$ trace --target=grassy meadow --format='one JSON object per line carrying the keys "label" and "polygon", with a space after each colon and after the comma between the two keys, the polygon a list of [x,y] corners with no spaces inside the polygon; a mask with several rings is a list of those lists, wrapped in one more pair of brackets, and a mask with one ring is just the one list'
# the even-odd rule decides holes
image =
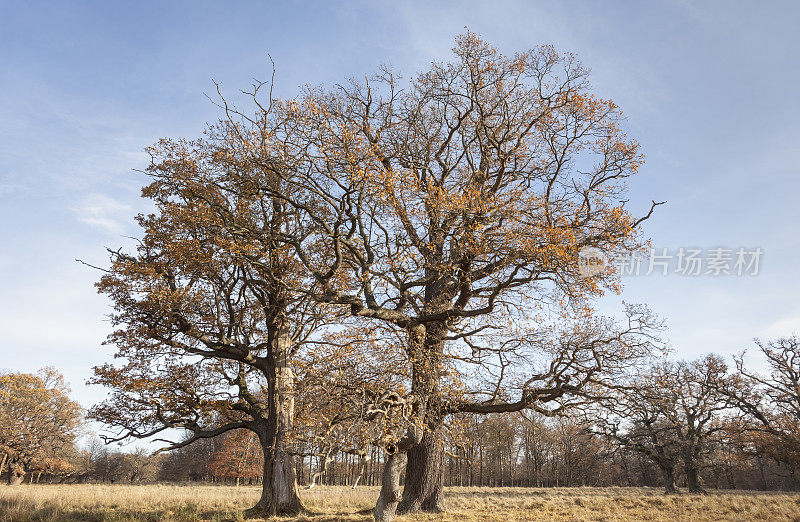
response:
{"label": "grassy meadow", "polygon": [[[665,496],[659,489],[639,488],[474,488],[448,488],[446,498],[448,513],[444,515],[418,515],[398,517],[397,521],[512,521],[521,520],[568,521],[623,521],[646,520],[650,521],[773,520],[800,521],[800,494],[732,491],[713,491],[706,495]],[[27,485],[15,487],[0,486],[0,520],[9,522],[36,521],[205,521],[241,520],[243,510],[255,503],[259,493],[258,488],[202,485],[88,485]],[[377,488],[323,487],[301,491],[309,515],[292,520],[323,521],[371,521],[368,511],[377,496]]]}

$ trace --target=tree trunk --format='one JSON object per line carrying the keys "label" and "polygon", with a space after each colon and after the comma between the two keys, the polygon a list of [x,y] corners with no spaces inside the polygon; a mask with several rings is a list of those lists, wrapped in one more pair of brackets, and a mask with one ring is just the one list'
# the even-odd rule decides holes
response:
{"label": "tree trunk", "polygon": [[673,468],[666,467],[662,467],[662,471],[664,483],[665,491],[666,494],[676,494],[677,492],[675,473]]}
{"label": "tree trunk", "polygon": [[694,493],[701,494],[705,493],[699,474],[699,471],[697,467],[692,465],[687,465],[685,470],[686,474],[687,482],[687,486],[690,493]]}
{"label": "tree trunk", "polygon": [[248,517],[266,517],[278,515],[295,515],[304,511],[299,496],[294,458],[288,451],[288,434],[292,428],[294,412],[294,375],[288,363],[289,337],[285,328],[281,328],[272,334],[267,373],[268,390],[267,397],[269,414],[257,431],[264,455],[264,463],[261,498],[255,506],[245,512]]}
{"label": "tree trunk", "polygon": [[303,507],[299,497],[295,473],[291,456],[284,451],[274,451],[273,447],[264,446],[264,467],[262,485],[262,494],[257,504],[246,512],[248,517],[257,517],[281,515],[295,515],[303,511]]}
{"label": "tree trunk", "polygon": [[352,489],[356,489],[358,485],[365,473],[367,465],[367,455],[365,451],[363,451],[358,454],[359,457],[358,472],[353,481]]}
{"label": "tree trunk", "polygon": [[9,465],[8,485],[13,486],[17,486],[22,484],[25,476],[25,472],[23,468],[19,465],[11,461]]}
{"label": "tree trunk", "polygon": [[399,513],[413,513],[419,511],[438,513],[445,512],[443,496],[443,467],[444,447],[441,426],[437,426],[435,430],[426,430],[420,443],[414,446],[408,451],[403,498],[398,508]]}
{"label": "tree trunk", "polygon": [[768,491],[768,486],[765,474],[763,458],[758,458],[757,460],[759,467],[761,482],[761,491]]}
{"label": "tree trunk", "polygon": [[424,337],[420,337],[420,331],[409,332],[410,350],[413,367],[412,384],[412,393],[422,398],[418,414],[423,418],[426,428],[421,441],[408,450],[403,498],[398,507],[398,513],[412,513],[420,511],[440,513],[445,511],[443,496],[444,439],[443,432],[443,406],[439,388],[439,381],[441,376],[444,339],[447,333],[446,325],[435,323],[426,326]]}
{"label": "tree trunk", "polygon": [[248,517],[266,517],[280,515],[295,515],[304,511],[299,495],[293,457],[285,450],[285,434],[279,432],[271,422],[267,421],[266,429],[260,430],[259,435],[264,457],[264,462],[261,497],[256,505],[245,512]]}
{"label": "tree trunk", "polygon": [[322,461],[319,465],[319,469],[311,475],[310,482],[308,489],[314,488],[317,484],[318,479],[321,481],[328,469],[328,465],[331,460],[331,452],[333,451],[333,447],[329,447],[325,454],[318,457],[318,462]]}
{"label": "tree trunk", "polygon": [[384,468],[382,478],[382,485],[379,497],[373,512],[374,519],[379,522],[389,522],[394,519],[397,511],[398,504],[401,499],[400,481],[401,473],[406,464],[407,457],[406,452],[398,450],[395,446],[386,449]]}

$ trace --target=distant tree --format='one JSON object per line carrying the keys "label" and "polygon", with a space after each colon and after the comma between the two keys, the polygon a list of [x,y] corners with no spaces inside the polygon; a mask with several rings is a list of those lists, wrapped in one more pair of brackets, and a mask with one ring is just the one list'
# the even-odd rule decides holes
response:
{"label": "distant tree", "polygon": [[528,486],[540,487],[544,485],[547,478],[545,474],[547,463],[554,450],[555,442],[549,427],[539,415],[524,413],[522,417],[522,424],[521,429],[523,449],[523,464],[526,473]]}
{"label": "distant tree", "polygon": [[[579,486],[608,484],[611,478],[605,440],[588,431],[581,420],[561,416],[550,418],[528,411],[517,414],[494,414],[478,417],[464,417],[465,422],[459,430],[450,419],[450,438],[445,455],[445,483],[449,485],[484,485],[497,487],[520,486]],[[457,429],[458,437],[453,436]]]}
{"label": "distant tree", "polygon": [[602,478],[601,473],[604,449],[601,439],[588,431],[585,425],[569,419],[559,419],[555,426],[555,452],[558,457],[557,463],[556,484],[567,486],[580,486],[597,485]]}
{"label": "distant tree", "polygon": [[715,354],[711,354],[702,359],[690,362],[679,362],[670,368],[666,368],[663,377],[667,394],[675,399],[676,409],[665,409],[665,416],[672,425],[681,444],[684,469],[689,492],[703,492],[700,473],[708,452],[713,449],[711,444],[716,436],[726,428],[726,413],[730,411],[730,402],[726,396],[713,387],[713,384],[726,374],[728,369],[722,358]]}
{"label": "distant tree", "polygon": [[163,454],[157,479],[167,481],[197,481],[210,480],[214,478],[209,466],[214,454],[221,446],[221,441],[217,438],[208,438],[199,440],[189,445],[183,446]]}
{"label": "distant tree", "polygon": [[220,446],[211,457],[208,468],[215,477],[235,479],[237,487],[242,479],[252,479],[261,475],[263,468],[263,456],[259,450],[259,443],[256,436],[251,432],[242,430],[227,433],[221,437]]}
{"label": "distant tree", "polygon": [[38,482],[42,474],[46,474],[51,477],[59,477],[64,479],[74,474],[75,470],[75,465],[64,458],[49,458],[41,462],[37,468],[37,477],[36,482]]}
{"label": "distant tree", "polygon": [[[20,484],[26,473],[36,470],[54,469],[64,466],[56,461],[66,450],[71,450],[79,433],[82,420],[82,411],[80,405],[69,398],[70,391],[61,374],[52,368],[44,368],[36,374],[16,373],[0,373],[0,462],[9,469],[8,483],[12,485]],[[4,470],[0,465],[0,474]]]}
{"label": "distant tree", "polygon": [[88,457],[87,468],[91,469],[91,474],[94,479],[103,482],[114,482],[122,479],[121,469],[122,465],[121,452],[115,451],[98,438],[91,441],[87,449]]}
{"label": "distant tree", "polygon": [[132,483],[139,482],[152,482],[156,479],[161,458],[161,454],[152,455],[151,452],[143,448],[137,448],[123,454],[123,468],[124,480],[128,481]]}
{"label": "distant tree", "polygon": [[651,375],[647,378],[635,380],[628,389],[602,402],[604,409],[592,414],[594,427],[602,434],[616,443],[624,450],[638,452],[655,463],[661,473],[666,494],[677,493],[676,477],[680,460],[680,446],[672,426],[663,415],[664,409],[675,409],[674,396],[663,396]]}
{"label": "distant tree", "polygon": [[601,432],[626,448],[644,454],[656,464],[662,472],[666,493],[676,493],[676,472],[683,471],[689,491],[695,493],[703,492],[701,473],[706,455],[713,449],[712,443],[715,436],[727,427],[725,414],[730,408],[730,400],[712,386],[726,375],[727,367],[719,356],[713,354],[696,361],[665,362],[654,365],[648,373],[635,378],[618,392],[600,403],[610,415],[601,412],[593,414],[595,424]]}
{"label": "distant tree", "polygon": [[766,342],[756,341],[757,346],[767,365],[766,373],[755,372],[746,367],[743,353],[735,358],[736,371],[732,376],[717,380],[714,384],[717,390],[726,395],[751,421],[745,429],[749,434],[750,440],[760,454],[786,464],[795,471],[800,470],[800,342],[796,336]]}

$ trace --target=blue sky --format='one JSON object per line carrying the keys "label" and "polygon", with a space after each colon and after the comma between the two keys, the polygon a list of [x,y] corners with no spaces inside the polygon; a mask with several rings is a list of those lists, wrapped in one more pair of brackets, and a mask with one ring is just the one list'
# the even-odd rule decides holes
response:
{"label": "blue sky", "polygon": [[151,2],[5,2],[0,8],[0,369],[28,370],[51,364],[63,370],[77,397],[86,406],[103,398],[104,390],[84,386],[92,365],[109,359],[110,349],[99,346],[109,330],[107,301],[92,286],[98,274],[74,261],[76,257],[100,265],[106,260],[104,248],[127,245],[126,235],[137,235],[132,216],[149,207],[138,195],[144,179],[133,170],[147,165],[142,149],[161,137],[197,136],[219,113],[204,96],[216,78],[229,93],[249,86],[252,77],[268,77],[267,52],[275,60],[277,94],[290,97],[304,84],[327,85],[367,73],[386,61],[409,77],[435,59],[447,59],[455,36],[467,26],[507,53],[545,42],[577,54],[592,71],[592,82],[600,96],[613,98],[627,113],[627,131],[641,142],[648,161],[632,185],[631,208],[643,212],[651,199],[667,200],[646,226],[656,247],[762,247],[761,271],[757,277],[683,277],[675,275],[626,278],[625,301],[648,303],[669,322],[669,337],[678,356],[690,358],[712,351],[730,355],[750,345],[753,337],[774,337],[800,330],[799,280],[796,274],[800,245],[796,231],[800,166],[800,40],[796,34],[800,5],[791,3],[699,2],[586,3],[484,2],[439,3],[434,7],[422,2]]}

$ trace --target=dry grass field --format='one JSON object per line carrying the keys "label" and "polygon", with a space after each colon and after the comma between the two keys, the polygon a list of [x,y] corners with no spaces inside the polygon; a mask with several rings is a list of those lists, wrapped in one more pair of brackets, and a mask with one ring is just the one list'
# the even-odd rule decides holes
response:
{"label": "dry grass field", "polygon": [[[659,490],[642,488],[565,488],[549,489],[497,488],[448,488],[446,497],[449,513],[441,516],[421,515],[398,517],[397,521],[525,521],[529,520],[564,521],[635,521],[690,521],[733,520],[748,521],[789,520],[800,521],[800,494],[745,492],[712,492],[704,496],[689,495],[665,496]],[[27,486],[15,487],[0,486],[0,521],[18,522],[38,520],[57,521],[206,521],[240,520],[242,510],[252,505],[258,497],[258,489],[254,487],[152,485],[135,486],[121,485],[97,485]],[[370,516],[359,512],[370,508],[377,495],[377,488],[322,487],[312,490],[302,490],[304,501],[311,514],[294,520],[321,521],[368,521]]]}

